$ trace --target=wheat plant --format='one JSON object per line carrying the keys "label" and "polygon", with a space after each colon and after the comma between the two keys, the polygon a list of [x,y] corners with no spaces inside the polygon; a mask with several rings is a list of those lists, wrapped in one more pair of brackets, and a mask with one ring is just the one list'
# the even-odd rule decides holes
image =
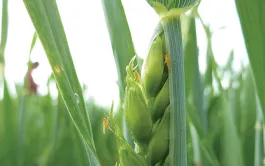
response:
{"label": "wheat plant", "polygon": [[[110,108],[99,105],[92,99],[85,98],[83,94],[88,90],[86,86],[81,86],[72,57],[56,0],[23,0],[27,12],[36,32],[29,37],[32,41],[29,46],[29,53],[27,57],[27,70],[22,84],[15,84],[15,92],[11,88],[5,71],[9,54],[6,53],[9,33],[9,0],[2,0],[0,56],[0,165],[7,166],[49,165],[54,166],[67,165],[98,166],[228,166],[262,166],[264,162],[264,113],[265,109],[264,58],[265,4],[264,0],[235,0],[236,8],[249,60],[249,65],[242,65],[239,70],[234,70],[235,56],[238,56],[232,49],[225,65],[220,65],[216,57],[213,37],[214,31],[211,26],[207,25],[200,13],[200,1],[194,0],[144,0],[159,18],[150,41],[148,51],[145,59],[140,58],[135,47],[122,0],[101,0],[102,6],[116,67],[120,99],[115,112],[114,102]],[[39,94],[33,73],[40,63],[32,60],[31,53],[39,39],[44,49],[52,71],[47,83],[48,94]],[[205,73],[201,71],[201,53],[199,33],[201,28],[206,37]],[[54,85],[58,95],[53,95],[51,89]]]}

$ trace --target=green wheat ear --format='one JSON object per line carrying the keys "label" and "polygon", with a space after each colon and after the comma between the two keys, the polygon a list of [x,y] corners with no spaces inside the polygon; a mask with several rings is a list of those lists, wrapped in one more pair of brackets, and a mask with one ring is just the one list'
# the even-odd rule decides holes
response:
{"label": "green wheat ear", "polygon": [[[168,69],[168,83],[161,89],[160,93],[156,97],[154,102],[151,102],[152,106],[151,108],[152,118],[153,122],[165,114],[165,109],[168,103],[170,106],[170,116],[168,116],[170,120],[169,125],[169,131],[163,130],[165,132],[161,135],[169,135],[169,144],[161,145],[164,149],[163,155],[159,156],[157,155],[158,151],[162,152],[157,142],[162,141],[159,139],[155,139],[155,136],[152,136],[151,140],[148,146],[148,158],[149,162],[153,165],[159,161],[164,160],[169,152],[169,161],[170,165],[183,166],[187,166],[187,152],[186,127],[185,82],[184,61],[184,57],[182,43],[182,35],[180,17],[182,14],[190,9],[196,4],[198,0],[146,0],[153,8],[160,17],[160,21],[162,25],[164,33],[165,55],[165,61],[167,65]],[[159,24],[158,28],[161,26]]]}
{"label": "green wheat ear", "polygon": [[154,9],[157,13],[158,14],[160,15],[161,19],[165,17],[173,16],[179,16],[183,13],[187,11],[192,7],[199,1],[197,0],[147,0],[147,1]]}

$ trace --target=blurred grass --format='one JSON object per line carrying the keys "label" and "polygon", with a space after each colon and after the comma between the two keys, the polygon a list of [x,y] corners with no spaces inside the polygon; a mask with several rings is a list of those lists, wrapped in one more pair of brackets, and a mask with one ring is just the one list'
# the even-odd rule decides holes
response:
{"label": "blurred grass", "polygon": [[[5,119],[3,127],[4,131],[1,130],[0,135],[0,147],[0,159],[1,163],[7,166],[20,165],[63,165],[67,166],[78,165],[86,165],[90,164],[83,141],[77,132],[69,116],[68,115],[66,107],[61,97],[53,99],[49,92],[46,96],[42,96],[35,94],[23,95],[20,99],[15,99],[7,94],[5,94],[5,99],[3,102],[8,103],[20,100],[20,103],[12,104],[15,108],[13,110],[17,110],[16,106],[20,106],[19,110],[24,112],[19,125],[16,122],[16,118],[20,117],[17,112],[0,117],[1,122]],[[98,155],[102,166],[115,165],[118,154],[116,147],[116,143],[113,135],[109,130],[103,136],[102,125],[103,118],[107,116],[109,112],[108,108],[101,107],[96,105],[92,99],[86,103],[89,105],[89,113],[94,117],[91,122],[94,133],[93,135]],[[7,110],[6,113],[13,113],[9,104],[8,107],[0,110]],[[19,131],[19,136],[15,134]],[[22,89],[21,92],[27,92]],[[12,122],[10,118],[14,119]],[[13,127],[16,130],[12,130]],[[18,131],[18,126],[20,130]]]}

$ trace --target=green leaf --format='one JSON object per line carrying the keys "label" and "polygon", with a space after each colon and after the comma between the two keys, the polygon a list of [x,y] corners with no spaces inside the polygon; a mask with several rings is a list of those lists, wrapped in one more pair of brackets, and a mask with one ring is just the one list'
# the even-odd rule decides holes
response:
{"label": "green leaf", "polygon": [[[222,140],[223,142],[222,147],[223,151],[222,156],[223,161],[222,163],[226,166],[238,166],[243,165],[241,146],[236,127],[237,127],[233,118],[233,112],[224,93],[219,97],[219,99],[218,104],[221,112],[224,124],[223,129],[223,136]],[[228,98],[230,102],[230,100],[232,99]]]}
{"label": "green leaf", "polygon": [[67,41],[62,22],[59,13],[57,6],[56,1],[38,0],[24,0],[25,5],[33,23],[37,33],[43,46],[51,66],[61,95],[65,103],[69,113],[78,131],[81,135],[86,147],[87,152],[90,159],[90,165],[99,165],[98,159],[96,153],[95,147],[92,135],[92,131],[88,113],[86,109],[81,87],[76,73],[70,52]]}
{"label": "green leaf", "polygon": [[255,89],[253,81],[253,78],[250,70],[247,70],[246,77],[242,82],[244,82],[243,83],[240,95],[241,99],[240,117],[240,122],[239,131],[242,142],[242,148],[244,161],[246,166],[248,165],[252,165],[254,162],[254,152],[255,134],[255,130],[254,125],[255,127],[257,113],[256,100],[256,96]]}
{"label": "green leaf", "polygon": [[102,0],[103,11],[104,11],[106,23],[109,32],[109,36],[111,41],[113,53],[115,60],[118,76],[119,85],[120,93],[121,100],[123,100],[124,94],[124,90],[126,86],[125,78],[126,76],[126,67],[129,63],[132,58],[136,54],[134,48],[132,40],[131,34],[126,17],[123,6],[121,0]]}
{"label": "green leaf", "polygon": [[251,152],[254,154],[254,166],[262,166],[264,162],[264,154],[263,143],[264,129],[261,127],[264,127],[263,122],[262,115],[262,111],[259,103],[257,98],[257,102],[256,102],[258,107],[257,110],[257,118],[255,128],[255,153]]}
{"label": "green leaf", "polygon": [[30,48],[29,55],[30,56],[35,45],[38,37],[36,32],[34,32],[34,33],[31,44]]}
{"label": "green leaf", "polygon": [[[0,65],[5,65],[4,64],[4,54],[7,40],[8,28],[8,0],[2,0],[2,20],[1,35],[0,52]],[[1,71],[1,66],[0,67],[0,73]]]}
{"label": "green leaf", "polygon": [[2,103],[2,108],[0,108],[1,113],[2,111],[3,119],[3,137],[4,141],[3,146],[4,148],[2,149],[6,149],[4,160],[11,165],[15,165],[16,163],[16,159],[17,155],[16,150],[16,143],[17,115],[17,106],[12,97],[6,81],[4,78],[4,86],[3,91],[4,93]]}
{"label": "green leaf", "polygon": [[[185,90],[187,97],[187,104],[192,104],[196,110],[195,111],[193,117],[195,117],[199,120],[200,120],[203,128],[206,132],[207,126],[207,117],[206,112],[203,107],[203,90],[201,76],[199,69],[198,55],[197,40],[196,31],[195,18],[191,16],[189,26],[189,30],[187,34],[187,39],[186,44],[184,50],[184,55],[185,85]],[[189,96],[191,96],[191,101],[189,101]],[[189,113],[191,115],[192,113],[193,112]],[[186,110],[189,111],[189,109]]]}
{"label": "green leaf", "polygon": [[245,42],[252,71],[254,78],[254,82],[256,87],[256,91],[258,95],[263,112],[263,117],[265,117],[265,61],[265,49],[264,45],[265,41],[265,11],[265,0],[235,0],[238,13]]}
{"label": "green leaf", "polygon": [[201,165],[201,157],[200,153],[199,140],[198,134],[193,124],[191,123],[189,123],[189,125],[191,136],[192,141],[193,155],[193,161],[194,165]]}
{"label": "green leaf", "polygon": [[201,142],[200,142],[202,153],[208,161],[209,161],[210,165],[216,166],[220,166],[221,165],[218,160],[214,152],[210,146],[209,147],[209,143]]}

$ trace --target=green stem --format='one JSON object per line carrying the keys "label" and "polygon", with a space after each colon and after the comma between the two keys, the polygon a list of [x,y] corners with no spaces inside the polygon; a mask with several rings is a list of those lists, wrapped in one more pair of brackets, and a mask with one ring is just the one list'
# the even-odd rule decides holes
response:
{"label": "green stem", "polygon": [[167,49],[170,57],[170,61],[168,65],[169,67],[169,73],[170,95],[170,104],[172,109],[170,116],[170,143],[169,147],[170,165],[179,166],[187,166],[187,158],[186,135],[186,119],[185,96],[185,92],[184,69],[184,59],[182,43],[181,25],[180,21],[180,17],[170,17],[162,19],[162,22],[165,34],[166,44]]}

